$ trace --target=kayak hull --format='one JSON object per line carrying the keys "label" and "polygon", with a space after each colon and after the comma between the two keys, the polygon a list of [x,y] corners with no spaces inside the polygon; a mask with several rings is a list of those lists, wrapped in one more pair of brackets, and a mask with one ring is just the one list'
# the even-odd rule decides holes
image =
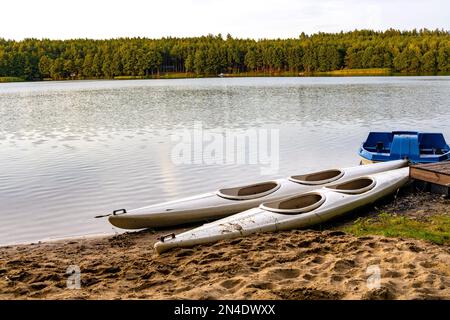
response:
{"label": "kayak hull", "polygon": [[[242,187],[225,189],[178,200],[132,210],[124,214],[117,214],[109,216],[109,222],[116,227],[127,229],[160,228],[208,220],[216,220],[240,212],[259,206],[263,202],[279,199],[293,195],[310,191],[319,187],[342,181],[345,181],[363,175],[386,171],[403,167],[407,165],[407,160],[394,161],[364,166],[359,166],[334,170],[339,172],[336,179],[327,177],[326,173],[333,170],[324,171],[322,175],[314,173],[310,176],[324,176],[323,183],[308,180],[309,175],[296,176]],[[251,197],[252,189],[260,191],[261,196]],[[274,190],[269,192],[263,188],[267,185]],[[239,195],[240,191],[248,190],[249,194]]]}
{"label": "kayak hull", "polygon": [[[339,185],[345,188],[345,183],[338,184],[338,189],[332,186],[319,188],[304,194],[264,203],[260,207],[251,209],[199,227],[176,236],[172,239],[157,242],[154,247],[157,252],[161,253],[175,247],[186,247],[240,237],[255,233],[304,228],[315,224],[322,223],[374,202],[394,192],[407,183],[409,179],[409,168],[403,168],[354,179],[351,181],[369,180],[373,183],[358,189],[352,190],[339,189]],[[303,200],[303,207],[298,199],[308,197],[315,199]],[[310,205],[308,201],[322,202],[315,208],[314,203]]]}

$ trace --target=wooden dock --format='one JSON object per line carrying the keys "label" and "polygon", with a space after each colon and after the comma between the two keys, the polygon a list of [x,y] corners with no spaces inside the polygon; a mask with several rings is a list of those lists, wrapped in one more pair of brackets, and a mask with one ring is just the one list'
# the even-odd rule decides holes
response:
{"label": "wooden dock", "polygon": [[450,196],[450,161],[445,161],[443,162],[426,164],[422,164],[414,165],[410,166],[410,177],[416,181],[423,182],[428,190],[439,193],[443,193]]}

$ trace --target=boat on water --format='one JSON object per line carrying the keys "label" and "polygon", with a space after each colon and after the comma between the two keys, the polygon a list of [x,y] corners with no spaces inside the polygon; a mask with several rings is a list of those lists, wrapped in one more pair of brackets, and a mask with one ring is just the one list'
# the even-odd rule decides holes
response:
{"label": "boat on water", "polygon": [[263,202],[260,206],[204,225],[178,235],[172,234],[161,238],[154,246],[155,250],[160,253],[176,247],[189,247],[200,244],[204,244],[220,240],[240,237],[255,233],[302,228],[327,221],[366,205],[370,204],[394,192],[407,183],[409,179],[409,167],[378,173],[365,175],[345,181],[341,181],[331,185],[282,199]]}
{"label": "boat on water", "polygon": [[406,159],[413,163],[429,163],[445,161],[450,159],[450,147],[446,142],[442,133],[427,133],[412,131],[394,131],[392,132],[370,132],[365,142],[362,143],[359,152],[360,157],[362,158],[361,163],[364,164],[402,159]]}
{"label": "boat on water", "polygon": [[333,169],[305,174],[291,176],[287,178],[268,181],[241,186],[220,189],[220,190],[182,199],[149,206],[128,211],[124,209],[117,210],[110,214],[108,219],[111,224],[119,228],[128,229],[159,228],[209,220],[215,220],[259,206],[263,202],[272,201],[316,189],[327,185],[344,182],[357,177],[399,168],[407,166],[407,161],[403,160],[382,163],[345,168]]}

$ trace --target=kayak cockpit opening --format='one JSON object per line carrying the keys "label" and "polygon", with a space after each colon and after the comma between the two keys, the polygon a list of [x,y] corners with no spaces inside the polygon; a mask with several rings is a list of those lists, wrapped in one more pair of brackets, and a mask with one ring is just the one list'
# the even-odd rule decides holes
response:
{"label": "kayak cockpit opening", "polygon": [[348,194],[361,194],[370,190],[374,188],[376,183],[375,179],[368,177],[361,177],[343,183],[337,184],[330,186],[328,186],[325,188],[340,192]]}
{"label": "kayak cockpit opening", "polygon": [[272,193],[280,188],[280,183],[276,181],[270,181],[249,185],[237,187],[221,189],[216,192],[217,195],[224,198],[234,200],[246,200],[259,198],[267,195]]}
{"label": "kayak cockpit opening", "polygon": [[289,178],[290,181],[302,184],[311,185],[319,185],[329,183],[337,180],[341,178],[344,174],[343,170],[335,169],[330,170],[326,170],[308,174],[291,176]]}
{"label": "kayak cockpit opening", "polygon": [[278,201],[268,202],[261,204],[260,208],[268,211],[285,214],[295,214],[306,213],[314,210],[321,206],[325,202],[326,198],[323,194],[316,192],[312,193],[308,193],[297,196],[292,197],[283,199]]}

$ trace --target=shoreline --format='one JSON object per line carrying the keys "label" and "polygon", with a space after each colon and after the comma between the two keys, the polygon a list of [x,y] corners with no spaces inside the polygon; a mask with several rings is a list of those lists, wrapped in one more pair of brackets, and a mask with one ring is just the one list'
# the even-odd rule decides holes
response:
{"label": "shoreline", "polygon": [[[175,227],[157,230],[144,229],[140,230],[120,230],[120,232],[110,233],[100,233],[81,235],[77,235],[64,237],[52,238],[40,239],[42,240],[29,241],[5,244],[0,244],[0,249],[8,249],[14,247],[27,247],[39,245],[52,244],[64,244],[70,242],[77,242],[88,241],[103,240],[121,236],[124,235],[130,235],[143,233],[148,233],[153,234],[157,237],[167,233],[176,232],[183,232],[201,225],[203,223],[197,223],[195,224]],[[109,223],[106,220],[105,223]]]}
{"label": "shoreline", "polygon": [[78,241],[96,239],[100,239],[115,236],[121,233],[109,233],[111,234],[103,233],[99,233],[95,234],[77,235],[64,237],[50,238],[46,238],[38,240],[30,241],[18,242],[12,243],[0,244],[0,249],[12,247],[17,246],[31,246],[40,244],[55,243],[70,241]]}
{"label": "shoreline", "polygon": [[[388,237],[377,235],[356,236],[341,230],[354,223],[356,217],[376,217],[384,212],[420,220],[439,214],[450,215],[449,200],[433,194],[407,192],[396,198],[392,198],[332,223],[312,229],[265,233],[188,248],[178,248],[159,255],[152,248],[158,236],[172,232],[183,232],[193,226],[156,231],[146,230],[103,237],[64,240],[28,245],[17,245],[2,247],[0,254],[0,298],[5,299],[223,299],[450,299],[450,246],[434,244],[428,241],[403,237]],[[67,269],[72,266],[79,267],[81,289],[68,289],[66,285],[68,277]],[[381,282],[377,288],[367,286],[367,268],[380,268]]]}
{"label": "shoreline", "polygon": [[64,81],[86,81],[117,80],[121,81],[126,80],[147,80],[170,79],[191,79],[214,78],[243,78],[266,77],[295,77],[304,78],[327,77],[411,77],[434,76],[450,76],[450,72],[426,73],[407,73],[395,72],[389,69],[381,68],[373,68],[369,69],[343,69],[321,72],[317,71],[313,72],[292,72],[288,71],[272,72],[252,72],[226,73],[222,76],[216,75],[209,75],[189,73],[162,73],[158,75],[150,76],[117,76],[113,78],[81,78],[59,79],[43,79],[29,80],[19,77],[0,77],[0,84],[4,83],[27,82],[41,82]]}

